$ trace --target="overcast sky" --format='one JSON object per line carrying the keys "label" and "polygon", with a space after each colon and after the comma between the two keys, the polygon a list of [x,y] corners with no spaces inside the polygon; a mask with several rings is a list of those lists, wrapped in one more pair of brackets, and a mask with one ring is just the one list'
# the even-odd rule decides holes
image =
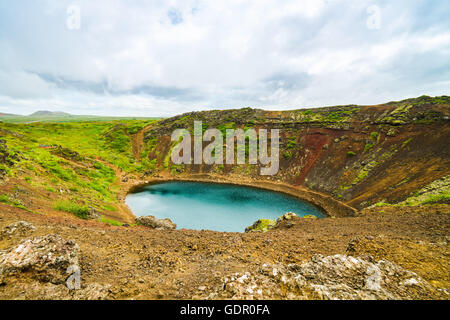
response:
{"label": "overcast sky", "polygon": [[329,0],[204,0],[161,1],[115,0],[76,1],[54,0],[0,0],[0,112],[28,114],[38,110],[66,111],[75,114],[134,116],[167,116],[195,110],[253,107],[276,110],[348,104],[374,104],[426,95],[450,95],[450,0],[397,0],[393,1]]}

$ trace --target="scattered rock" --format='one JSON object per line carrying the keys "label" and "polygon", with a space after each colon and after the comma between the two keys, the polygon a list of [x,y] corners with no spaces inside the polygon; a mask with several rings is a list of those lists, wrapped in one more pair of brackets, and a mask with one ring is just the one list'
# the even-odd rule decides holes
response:
{"label": "scattered rock", "polygon": [[370,299],[414,299],[418,297],[429,297],[435,294],[435,289],[416,274],[403,269],[397,265],[385,260],[376,261],[370,256],[355,257],[340,255],[329,256],[315,255],[309,263],[284,265],[283,264],[271,265],[265,264],[255,273],[234,274],[233,276],[224,278],[221,284],[212,296],[221,299],[306,299],[344,299],[349,300]]}
{"label": "scattered rock", "polygon": [[139,217],[135,220],[137,224],[156,229],[173,230],[177,228],[177,225],[170,220],[169,218],[162,219],[158,219],[153,216],[149,215],[151,216],[143,216]]}
{"label": "scattered rock", "polygon": [[35,230],[36,229],[32,224],[25,221],[20,221],[13,223],[6,226],[0,233],[0,239],[6,238],[10,238],[16,236],[28,236],[32,234]]}
{"label": "scattered rock", "polygon": [[298,215],[292,212],[289,212],[285,214],[278,218],[276,222],[278,223],[276,224],[280,224],[281,222],[290,220],[296,217],[298,217]]}
{"label": "scattered rock", "polygon": [[90,206],[89,208],[89,212],[88,219],[91,219],[100,220],[101,216],[96,209]]}
{"label": "scattered rock", "polygon": [[50,282],[54,284],[60,284],[65,282],[68,277],[67,270],[69,266],[78,266],[79,246],[73,241],[67,241],[58,235],[54,234],[26,240],[2,254],[0,254],[0,281],[8,276],[15,275],[25,272],[33,277],[38,279],[43,282]]}

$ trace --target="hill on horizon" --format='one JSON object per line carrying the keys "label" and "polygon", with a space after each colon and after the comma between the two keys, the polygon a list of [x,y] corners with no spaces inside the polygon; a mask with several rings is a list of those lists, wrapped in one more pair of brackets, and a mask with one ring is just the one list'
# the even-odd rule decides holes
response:
{"label": "hill on horizon", "polygon": [[58,116],[72,116],[72,115],[66,112],[58,111],[56,111],[40,110],[28,115],[31,117],[37,117],[42,116],[40,117]]}

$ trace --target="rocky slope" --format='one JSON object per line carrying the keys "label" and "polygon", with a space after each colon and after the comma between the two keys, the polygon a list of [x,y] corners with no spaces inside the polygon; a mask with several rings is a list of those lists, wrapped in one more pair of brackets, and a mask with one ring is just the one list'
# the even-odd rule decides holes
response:
{"label": "rocky slope", "polygon": [[[71,218],[43,216],[0,204],[1,215],[0,230],[12,230],[8,226],[19,221],[26,221],[34,226],[24,233],[16,232],[0,240],[0,299],[208,299],[237,298],[316,299],[345,298],[350,299],[448,299],[450,285],[448,245],[449,241],[450,213],[447,206],[426,208],[390,207],[365,210],[357,217],[329,219],[292,219],[269,232],[236,233],[184,230],[159,230],[142,227],[112,227],[101,223]],[[80,290],[69,290],[61,280],[69,263],[79,265],[81,278]],[[42,259],[52,251],[52,258]],[[14,255],[16,263],[10,262]]]}

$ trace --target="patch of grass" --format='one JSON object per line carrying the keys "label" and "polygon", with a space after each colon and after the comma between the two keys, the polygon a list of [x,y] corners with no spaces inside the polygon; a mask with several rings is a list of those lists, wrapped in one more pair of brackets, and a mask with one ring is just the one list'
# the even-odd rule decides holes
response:
{"label": "patch of grass", "polygon": [[123,224],[115,220],[104,217],[106,216],[101,216],[100,221],[101,222],[106,223],[113,226],[122,226]]}
{"label": "patch of grass", "polygon": [[0,202],[3,203],[8,203],[10,202],[9,197],[8,195],[2,194],[0,196]]}
{"label": "patch of grass", "polygon": [[1,195],[0,196],[0,203],[8,204],[21,209],[31,212],[34,212],[26,208],[19,200],[13,199],[9,199],[11,198],[7,195],[3,194]]}
{"label": "patch of grass", "polygon": [[287,143],[286,145],[286,149],[292,149],[296,146],[297,142],[296,144],[297,137],[295,136],[289,138]]}
{"label": "patch of grass", "polygon": [[373,148],[374,144],[370,143],[368,143],[365,145],[364,152],[366,152],[371,149]]}
{"label": "patch of grass", "polygon": [[291,157],[292,159],[292,153],[289,151],[285,151],[283,155],[286,160],[290,159]]}
{"label": "patch of grass", "polygon": [[442,193],[438,194],[430,195],[429,198],[423,201],[422,204],[427,204],[442,203],[446,203],[450,202],[450,194],[448,193]]}
{"label": "patch of grass", "polygon": [[371,132],[370,137],[372,140],[377,140],[379,136],[378,132]]}
{"label": "patch of grass", "polygon": [[82,219],[86,219],[89,217],[90,211],[88,207],[77,204],[77,203],[65,200],[60,200],[62,201],[58,201],[55,205],[53,209],[66,212],[71,213],[78,217]]}
{"label": "patch of grass", "polygon": [[348,157],[352,157],[356,156],[356,153],[353,151],[349,151],[347,154]]}
{"label": "patch of grass", "polygon": [[117,211],[117,208],[111,205],[107,204],[106,204],[102,206],[102,208],[108,211],[115,212]]}

